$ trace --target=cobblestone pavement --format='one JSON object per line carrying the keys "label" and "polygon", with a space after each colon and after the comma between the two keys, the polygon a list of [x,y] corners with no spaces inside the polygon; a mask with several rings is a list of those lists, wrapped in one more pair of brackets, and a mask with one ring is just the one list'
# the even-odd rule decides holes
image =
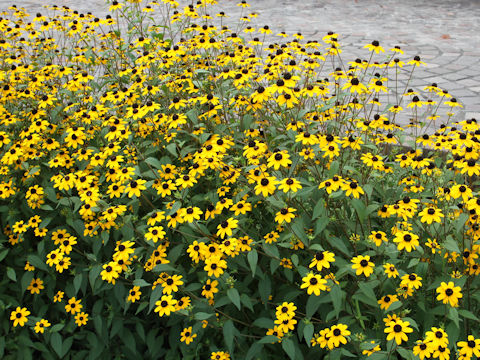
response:
{"label": "cobblestone pavement", "polygon": [[[287,0],[248,0],[251,7],[243,10],[236,5],[240,0],[220,0],[217,9],[223,9],[233,22],[238,19],[242,11],[246,14],[254,11],[260,15],[252,21],[251,26],[268,25],[276,32],[283,31],[290,33],[302,32],[306,40],[319,39],[329,31],[334,31],[340,34],[339,39],[344,50],[343,57],[350,60],[367,55],[364,45],[376,40],[387,49],[395,45],[400,45],[409,59],[418,54],[428,65],[418,70],[409,86],[422,88],[434,82],[451,93],[464,104],[464,112],[459,115],[469,117],[476,116],[480,119],[480,20],[480,1],[476,0]],[[32,12],[44,11],[42,4],[65,5],[83,12],[91,12],[98,16],[105,16],[108,7],[104,0],[17,0],[17,6],[23,6]],[[0,10],[5,10],[15,0],[0,0]]]}

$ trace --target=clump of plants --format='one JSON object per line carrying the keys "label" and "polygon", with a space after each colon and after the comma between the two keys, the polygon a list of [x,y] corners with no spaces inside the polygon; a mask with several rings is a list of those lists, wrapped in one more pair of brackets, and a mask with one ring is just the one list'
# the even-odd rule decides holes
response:
{"label": "clump of plants", "polygon": [[[480,129],[475,119],[453,121],[454,112],[461,104],[446,91],[432,84],[419,91],[400,86],[399,77],[412,78],[423,63],[417,54],[405,55],[398,45],[386,50],[376,40],[365,46],[365,59],[343,59],[339,35],[332,32],[319,39],[304,40],[301,34],[272,33],[270,27],[251,26],[254,13],[226,21],[213,0],[203,0],[184,6],[172,0],[143,2],[130,0],[110,2],[111,15],[103,19],[60,6],[48,6],[43,14],[29,15],[21,7],[12,7],[0,21],[0,214],[0,268],[4,275],[0,283],[0,353],[3,359],[44,358],[275,359],[279,358],[468,359],[480,356],[479,312],[479,200],[477,185]],[[237,4],[248,14],[247,2]]]}

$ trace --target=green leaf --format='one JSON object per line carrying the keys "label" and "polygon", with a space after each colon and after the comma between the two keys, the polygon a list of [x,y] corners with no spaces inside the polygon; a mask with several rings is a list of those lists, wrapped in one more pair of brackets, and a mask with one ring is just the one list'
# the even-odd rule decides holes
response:
{"label": "green leaf", "polygon": [[307,324],[306,324],[303,330],[303,335],[309,347],[311,346],[310,344],[310,340],[312,339],[314,331],[314,327],[313,324],[309,323]]}
{"label": "green leaf", "polygon": [[235,328],[232,320],[230,319],[224,323],[223,328],[223,332],[225,343],[230,353],[233,353],[233,345],[235,333]]}
{"label": "green leaf", "polygon": [[319,235],[320,234],[324,231],[330,220],[327,216],[321,216],[315,223],[315,236]]}
{"label": "green leaf", "polygon": [[361,222],[362,221],[363,221],[366,216],[366,209],[365,205],[362,200],[358,199],[352,199],[351,202],[352,205],[356,211]]}
{"label": "green leaf", "polygon": [[283,349],[287,354],[291,360],[294,360],[295,358],[295,345],[292,339],[288,338],[284,338],[282,341],[282,347]]}
{"label": "green leaf", "polygon": [[261,317],[262,318],[257,318],[252,324],[253,326],[257,326],[259,327],[268,329],[273,328],[274,324],[274,322],[273,320],[269,318]]}
{"label": "green leaf", "polygon": [[340,286],[336,285],[331,288],[330,294],[332,302],[334,307],[334,311],[337,319],[340,313],[343,301],[343,297],[344,293],[341,289]]}
{"label": "green leaf", "polygon": [[206,320],[215,315],[213,313],[197,312],[199,313],[195,313],[194,318],[197,320],[201,321]]}
{"label": "green leaf", "polygon": [[45,262],[44,262],[36,255],[31,254],[27,256],[27,258],[28,262],[35,267],[41,270],[48,271],[48,268]]}
{"label": "green leaf", "polygon": [[74,279],[73,281],[75,293],[75,295],[77,295],[82,283],[83,277],[83,275],[81,274],[77,274]]}
{"label": "green leaf", "polygon": [[459,315],[465,318],[477,321],[480,321],[478,317],[477,317],[471,312],[467,310],[463,310],[463,309],[458,311]]}
{"label": "green leaf", "polygon": [[448,318],[452,320],[459,329],[459,314],[456,308],[450,307],[449,309]]}
{"label": "green leaf", "polygon": [[24,293],[30,284],[32,280],[34,275],[33,272],[25,272],[21,279],[21,285],[22,293]]}
{"label": "green leaf", "polygon": [[325,213],[325,204],[323,199],[319,199],[321,200],[318,200],[313,211],[312,217],[312,221],[313,220],[319,217]]}
{"label": "green leaf", "polygon": [[238,290],[234,288],[231,288],[227,290],[227,295],[228,297],[236,307],[240,310],[241,308],[241,303],[240,296]]}
{"label": "green leaf", "polygon": [[11,280],[15,282],[17,281],[16,276],[15,270],[13,268],[9,267],[7,267],[7,277]]}
{"label": "green leaf", "polygon": [[371,283],[363,282],[359,282],[358,285],[362,293],[369,299],[370,303],[377,305],[378,304],[376,296],[373,290],[372,285]]}
{"label": "green leaf", "polygon": [[150,286],[152,285],[143,279],[136,279],[133,281],[133,285],[136,286],[143,287]]}
{"label": "green leaf", "polygon": [[263,346],[260,343],[256,342],[258,343],[253,343],[249,349],[246,355],[245,360],[250,360],[257,356],[257,355],[261,350]]}
{"label": "green leaf", "polygon": [[159,300],[162,295],[163,291],[163,287],[157,285],[151,294],[149,304],[149,313],[150,313],[155,305],[155,302]]}
{"label": "green leaf", "polygon": [[256,268],[258,260],[258,254],[256,250],[252,249],[249,253],[248,251],[247,258],[252,272],[252,276],[255,276]]}
{"label": "green leaf", "polygon": [[52,333],[58,332],[63,329],[65,325],[63,324],[58,324],[54,325],[48,330]]}
{"label": "green leaf", "polygon": [[278,342],[279,340],[279,338],[275,336],[271,335],[267,335],[258,341],[259,344],[273,344]]}
{"label": "green leaf", "polygon": [[313,295],[310,295],[307,301],[306,308],[306,317],[310,319],[316,312],[319,307],[322,303],[328,302],[330,300],[328,296],[316,296],[312,294]]}
{"label": "green leaf", "polygon": [[446,239],[443,244],[444,248],[449,251],[452,252],[462,253],[459,248],[457,241],[455,241],[451,235],[447,235]]}
{"label": "green leaf", "polygon": [[0,262],[8,255],[9,251],[9,249],[4,249],[4,250],[0,252]]}
{"label": "green leaf", "polygon": [[55,333],[52,333],[50,339],[50,343],[52,347],[59,357],[62,357],[62,340],[60,334],[59,335],[56,331]]}

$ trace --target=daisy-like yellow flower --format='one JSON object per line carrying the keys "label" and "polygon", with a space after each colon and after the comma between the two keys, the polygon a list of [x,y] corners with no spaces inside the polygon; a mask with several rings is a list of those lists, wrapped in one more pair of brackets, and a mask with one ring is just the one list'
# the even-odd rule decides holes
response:
{"label": "daisy-like yellow flower", "polygon": [[309,266],[309,268],[311,268],[316,267],[317,271],[321,271],[324,269],[328,269],[330,268],[330,264],[334,262],[335,260],[334,253],[333,253],[329,251],[325,251],[321,252],[317,252],[311,262]]}
{"label": "daisy-like yellow flower", "polygon": [[37,333],[44,333],[45,329],[46,328],[51,326],[51,324],[48,320],[44,319],[40,319],[42,320],[37,321],[35,325],[34,330]]}
{"label": "daisy-like yellow flower", "polygon": [[139,300],[142,293],[141,294],[140,287],[138,286],[134,286],[129,292],[129,294],[127,298],[127,301],[134,303],[135,303],[135,301]]}
{"label": "daisy-like yellow flower", "polygon": [[238,226],[238,220],[231,218],[230,218],[220,223],[217,227],[217,231],[216,235],[222,238],[222,239],[226,237],[227,236],[232,236],[233,232],[233,230],[237,228]]}
{"label": "daisy-like yellow flower", "polygon": [[73,298],[70,298],[65,306],[65,309],[67,313],[70,312],[71,314],[75,314],[81,311],[81,310],[83,306],[80,302],[82,301],[79,298],[78,301],[75,297],[71,297]]}
{"label": "daisy-like yellow flower", "polygon": [[75,323],[80,327],[87,324],[88,320],[88,314],[84,312],[79,312],[75,317]]}
{"label": "daisy-like yellow flower", "polygon": [[423,223],[431,224],[434,222],[439,223],[443,220],[440,219],[444,217],[444,216],[440,209],[436,208],[437,207],[429,206],[431,207],[427,207],[420,212],[419,215],[421,217],[420,221]]}
{"label": "daisy-like yellow flower", "polygon": [[352,258],[351,262],[353,263],[352,267],[355,271],[356,269],[356,274],[357,276],[363,274],[367,277],[369,277],[373,272],[374,267],[374,263],[370,261],[370,257],[369,255],[365,255],[365,256],[360,255],[353,258]]}
{"label": "daisy-like yellow flower", "polygon": [[461,287],[457,286],[452,282],[442,282],[436,290],[437,294],[438,292],[437,299],[438,301],[442,301],[444,304],[448,304],[453,307],[457,307],[459,299],[463,297],[461,291]]}
{"label": "daisy-like yellow flower", "polygon": [[173,312],[175,312],[175,307],[177,300],[173,299],[172,295],[163,295],[160,300],[159,300],[155,302],[156,307],[153,312],[157,312],[160,317],[167,316],[168,316]]}
{"label": "daisy-like yellow flower", "polygon": [[387,341],[394,340],[399,346],[403,342],[408,341],[408,334],[414,331],[410,326],[410,324],[408,321],[404,321],[400,319],[395,319],[387,323],[384,331],[387,335]]}
{"label": "daisy-like yellow flower", "polygon": [[283,222],[290,223],[295,216],[294,212],[296,212],[296,209],[292,208],[283,208],[283,209],[276,213],[275,220],[278,224],[282,224]]}
{"label": "daisy-like yellow flower", "polygon": [[9,319],[13,321],[13,325],[15,328],[18,324],[22,328],[28,320],[28,315],[30,315],[30,311],[26,309],[28,308],[22,307],[24,308],[17,307],[11,314]]}
{"label": "daisy-like yellow flower", "polygon": [[320,295],[320,291],[324,291],[327,290],[327,280],[323,279],[320,275],[311,273],[309,273],[309,274],[302,278],[303,284],[302,282],[301,289],[302,289],[306,288],[307,290],[308,295],[314,294],[318,297]]}
{"label": "daisy-like yellow flower", "polygon": [[381,309],[386,310],[395,302],[398,301],[398,296],[396,295],[385,295],[379,300],[378,301],[379,306],[380,304]]}
{"label": "daisy-like yellow flower", "polygon": [[183,342],[184,342],[188,345],[195,340],[193,339],[197,337],[197,334],[193,333],[192,331],[192,327],[190,326],[191,327],[184,328],[181,333],[180,335],[181,335],[180,341]]}
{"label": "daisy-like yellow flower", "polygon": [[299,181],[293,178],[285,178],[280,182],[279,189],[286,193],[290,191],[295,193],[296,192],[301,189],[302,189],[302,186]]}

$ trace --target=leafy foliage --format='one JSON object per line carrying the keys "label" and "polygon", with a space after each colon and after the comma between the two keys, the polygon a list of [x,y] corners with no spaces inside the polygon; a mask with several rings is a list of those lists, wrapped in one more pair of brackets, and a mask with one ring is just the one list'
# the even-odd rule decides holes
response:
{"label": "leafy foliage", "polygon": [[[424,65],[419,56],[407,60],[399,46],[386,52],[376,40],[366,46],[367,60],[344,61],[338,35],[330,32],[320,41],[303,41],[301,33],[276,44],[268,26],[255,29],[247,24],[254,14],[243,17],[236,28],[216,25],[208,14],[215,1],[205,0],[183,8],[171,0],[146,4],[136,1],[110,3],[111,16],[103,19],[53,5],[30,21],[24,10],[13,6],[1,21],[0,178],[0,268],[5,275],[0,282],[0,355],[4,358],[193,358],[229,359],[328,358],[414,359],[427,357],[468,359],[480,355],[479,323],[479,238],[477,184],[480,129],[474,119],[453,122],[455,109],[462,104],[434,84],[419,92],[400,86],[399,77],[413,78],[415,68]],[[152,13],[164,15],[160,25]]]}

